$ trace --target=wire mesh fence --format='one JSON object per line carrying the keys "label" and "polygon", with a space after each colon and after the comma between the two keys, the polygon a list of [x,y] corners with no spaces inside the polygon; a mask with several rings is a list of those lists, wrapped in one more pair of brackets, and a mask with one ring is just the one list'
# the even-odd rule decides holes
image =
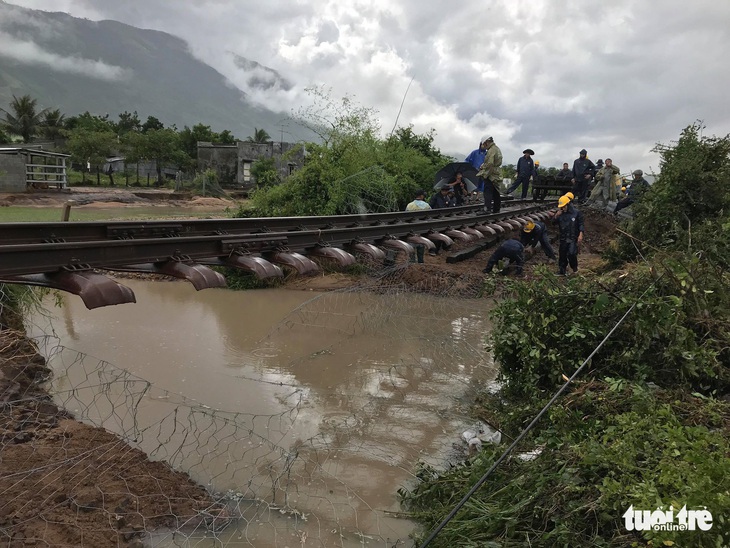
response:
{"label": "wire mesh fence", "polygon": [[145,379],[104,360],[64,346],[74,337],[59,340],[46,324],[34,341],[41,355],[48,357],[48,369],[29,342],[3,330],[3,380],[14,379],[18,389],[3,392],[0,491],[0,539],[9,545],[33,542],[38,545],[101,546],[111,545],[192,546],[412,546],[408,536],[414,526],[398,505],[397,489],[407,488],[420,460],[439,467],[462,456],[467,447],[459,441],[473,388],[493,378],[494,369],[483,342],[488,327],[486,301],[475,298],[478,287],[462,288],[455,299],[452,284],[436,283],[430,294],[403,280],[405,269],[398,268],[351,289],[324,293],[295,308],[244,352],[233,349],[227,359],[241,361],[226,380],[211,376],[211,383],[224,382],[245,392],[247,404],[234,411]]}

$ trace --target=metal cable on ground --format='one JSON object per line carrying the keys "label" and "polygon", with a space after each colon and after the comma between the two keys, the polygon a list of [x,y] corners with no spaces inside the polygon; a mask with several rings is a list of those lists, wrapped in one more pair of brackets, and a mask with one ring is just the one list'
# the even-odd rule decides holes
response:
{"label": "metal cable on ground", "polygon": [[643,297],[658,281],[658,279],[649,285],[641,295],[618,321],[598,345],[534,418],[530,423],[514,440],[510,445],[458,503],[421,545],[420,548],[426,548],[438,535],[441,531],[454,517],[464,505],[485,482],[491,474],[529,432],[539,420],[563,393],[605,343],[633,310]]}

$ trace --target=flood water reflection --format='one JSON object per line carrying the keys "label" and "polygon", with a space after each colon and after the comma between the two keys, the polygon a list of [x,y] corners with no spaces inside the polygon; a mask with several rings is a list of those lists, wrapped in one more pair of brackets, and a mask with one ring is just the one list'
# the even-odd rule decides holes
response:
{"label": "flood water reflection", "polygon": [[[471,387],[493,378],[495,371],[483,348],[488,326],[484,300],[455,300],[404,293],[375,294],[350,291],[321,294],[280,289],[243,292],[213,289],[196,292],[186,283],[123,280],[136,293],[137,303],[87,311],[78,297],[64,295],[62,308],[51,308],[49,317],[36,315],[28,332],[39,338],[56,374],[53,384],[56,399],[81,418],[122,434],[158,460],[163,458],[215,492],[225,494],[243,518],[215,537],[226,546],[395,546],[409,546],[413,523],[400,517],[396,489],[408,484],[418,460],[440,465],[449,454],[466,424],[463,405]],[[160,534],[152,540],[155,545],[216,545],[178,535]]]}

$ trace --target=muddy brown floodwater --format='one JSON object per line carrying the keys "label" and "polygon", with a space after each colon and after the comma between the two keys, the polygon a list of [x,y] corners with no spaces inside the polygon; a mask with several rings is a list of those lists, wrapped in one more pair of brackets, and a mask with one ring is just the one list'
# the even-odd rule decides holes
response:
{"label": "muddy brown floodwater", "polygon": [[223,498],[237,519],[226,528],[191,538],[179,530],[158,531],[150,540],[153,545],[241,546],[409,546],[414,523],[402,517],[396,490],[408,486],[419,460],[441,466],[464,450],[459,434],[471,425],[465,415],[472,389],[493,379],[495,370],[483,344],[489,328],[487,299],[452,299],[399,291],[375,294],[350,290],[324,293],[278,289],[242,292],[214,289],[197,292],[186,283],[124,280],[134,290],[138,302],[88,311],[77,297],[63,295],[60,309],[48,300],[48,313],[33,315],[27,332],[36,339],[54,374],[50,389],[55,401],[85,422],[107,428],[147,452],[153,460],[165,460]]}

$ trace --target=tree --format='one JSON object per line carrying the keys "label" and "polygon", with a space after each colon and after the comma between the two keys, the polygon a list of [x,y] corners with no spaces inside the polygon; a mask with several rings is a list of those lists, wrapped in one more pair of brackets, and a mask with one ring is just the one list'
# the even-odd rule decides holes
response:
{"label": "tree", "polygon": [[224,130],[223,132],[219,133],[215,141],[221,144],[228,145],[232,145],[236,143],[236,139],[234,135],[228,130]]}
{"label": "tree", "polygon": [[217,134],[211,130],[210,126],[200,123],[193,126],[192,129],[187,126],[179,132],[182,151],[183,150],[192,160],[197,160],[197,143],[200,141],[207,142],[211,142],[215,141]]}
{"label": "tree", "polygon": [[28,95],[17,97],[13,94],[13,99],[10,105],[10,110],[1,109],[5,114],[5,119],[2,123],[5,130],[12,134],[22,137],[24,143],[29,143],[37,134],[42,122],[42,116],[45,114],[46,110],[37,111],[37,100]]}
{"label": "tree", "polygon": [[147,120],[142,124],[141,129],[142,133],[146,133],[151,130],[159,130],[164,129],[164,124],[160,120],[153,116],[148,116]]}
{"label": "tree", "polygon": [[638,257],[637,242],[642,242],[642,253],[644,257],[658,248],[666,250],[691,250],[704,260],[709,260],[725,269],[730,269],[730,171],[730,134],[720,137],[703,135],[704,126],[699,122],[685,128],[676,142],[671,145],[659,145],[654,149],[661,154],[660,174],[654,183],[632,206],[634,217],[627,227],[627,231],[633,238],[626,236],[619,238],[620,250],[624,258]]}
{"label": "tree", "polygon": [[106,114],[102,116],[92,114],[87,111],[82,114],[66,118],[64,125],[67,130],[83,129],[87,131],[102,132],[111,132],[116,133],[116,125],[108,119],[110,115]]}
{"label": "tree", "polygon": [[270,136],[264,129],[254,128],[255,130],[253,135],[248,137],[247,140],[248,142],[261,143],[266,143],[272,140]]}
{"label": "tree", "polygon": [[58,109],[45,111],[41,125],[41,134],[46,139],[52,140],[60,138],[63,134],[65,119],[65,115]]}
{"label": "tree", "polygon": [[119,114],[119,119],[116,125],[116,129],[117,133],[120,137],[131,131],[138,132],[143,128],[136,110],[132,113],[125,111]]}
{"label": "tree", "polygon": [[[416,135],[410,127],[398,129],[386,141],[378,137],[379,126],[373,109],[362,107],[349,97],[334,102],[320,87],[309,90],[315,95],[314,106],[299,112],[300,123],[316,132],[323,142],[306,144],[307,155],[303,166],[292,174],[281,184],[261,188],[253,196],[254,205],[262,215],[322,215],[392,211],[403,208],[410,201],[415,190],[433,180],[436,171],[451,160],[433,147],[433,131],[423,135]],[[262,163],[259,167],[264,171],[266,166]]]}
{"label": "tree", "polygon": [[278,184],[281,182],[281,178],[276,168],[275,163],[273,158],[262,158],[255,161],[251,167],[251,174],[256,184],[259,188]]}
{"label": "tree", "polygon": [[144,158],[150,160],[155,161],[157,173],[157,185],[162,184],[162,169],[165,164],[173,164],[177,166],[184,164],[186,157],[185,153],[180,149],[180,136],[176,131],[170,128],[154,129],[149,130],[145,133],[133,134],[129,134],[130,153],[130,157],[138,160]]}
{"label": "tree", "polygon": [[500,174],[502,179],[506,178],[510,179],[514,178],[517,171],[516,164],[507,164],[500,167]]}
{"label": "tree", "polygon": [[[117,137],[113,131],[97,131],[81,128],[77,128],[69,133],[69,137],[67,143],[67,147],[74,161],[83,164],[89,163],[96,165],[103,164],[106,159],[111,153],[116,143]],[[86,169],[83,172],[83,182],[85,182]]]}

